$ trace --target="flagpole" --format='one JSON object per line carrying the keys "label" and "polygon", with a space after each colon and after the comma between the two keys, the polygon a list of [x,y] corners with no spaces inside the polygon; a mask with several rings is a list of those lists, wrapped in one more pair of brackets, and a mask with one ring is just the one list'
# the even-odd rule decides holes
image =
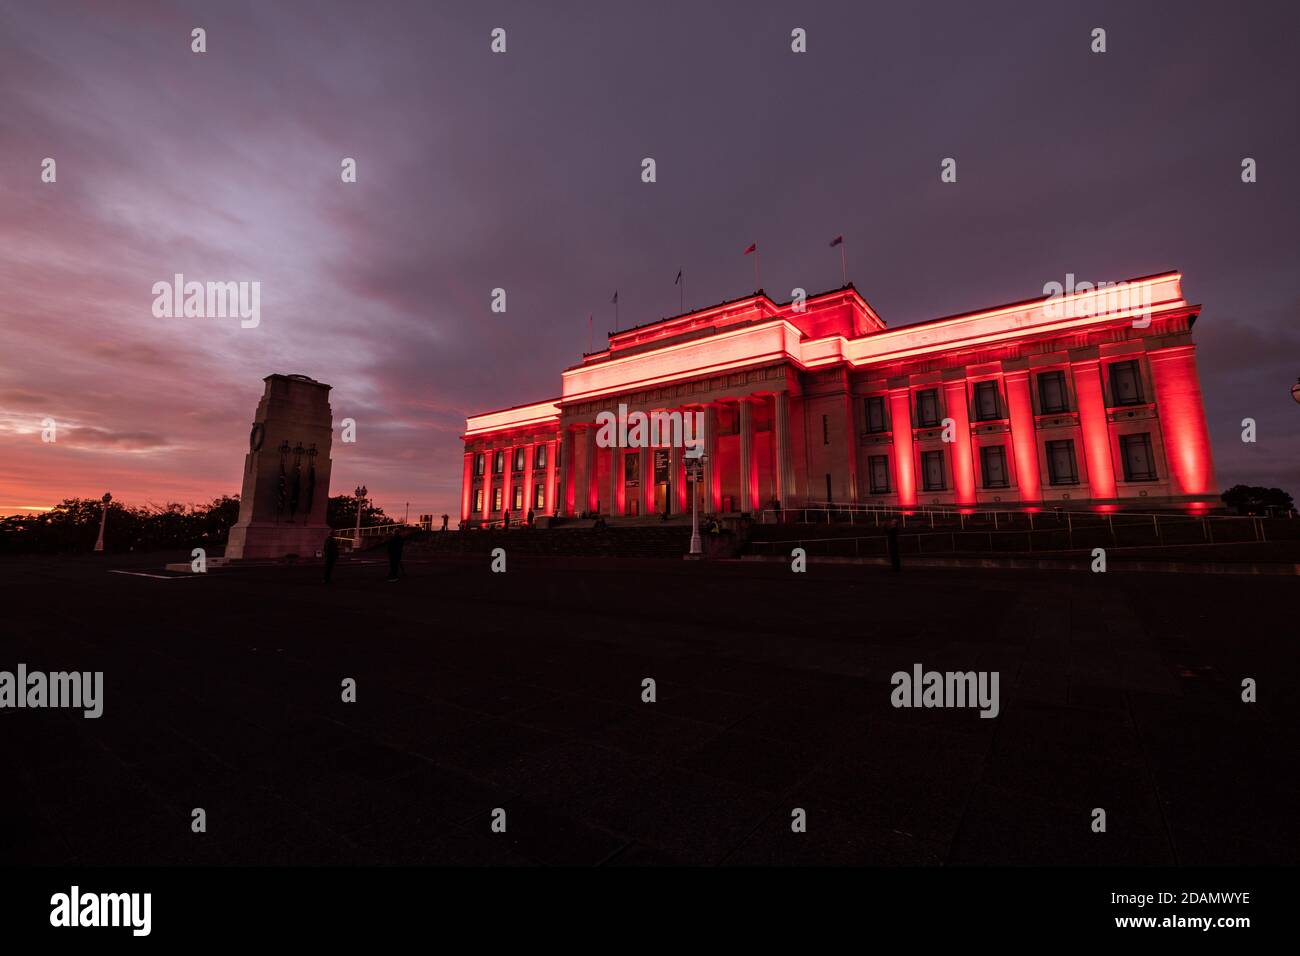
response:
{"label": "flagpole", "polygon": [[755,292],[757,292],[761,287],[759,276],[759,258],[760,254],[757,248],[755,250]]}
{"label": "flagpole", "polygon": [[844,243],[842,240],[840,244],[841,255],[842,277],[842,285],[847,286],[845,259]]}
{"label": "flagpole", "polygon": [[588,355],[594,350],[594,337],[593,316],[589,313],[589,344]]}

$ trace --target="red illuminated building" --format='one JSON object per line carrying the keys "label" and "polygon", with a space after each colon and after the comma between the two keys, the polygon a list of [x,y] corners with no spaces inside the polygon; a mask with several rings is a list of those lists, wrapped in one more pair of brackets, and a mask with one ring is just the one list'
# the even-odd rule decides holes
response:
{"label": "red illuminated building", "polygon": [[831,504],[1013,508],[1208,508],[1218,503],[1191,330],[1201,308],[1183,299],[1180,274],[1164,273],[1112,288],[1030,300],[890,329],[852,285],[787,305],[754,295],[610,335],[607,347],[563,372],[559,398],[467,418],[461,516],[470,523],[500,520],[502,513],[641,515],[689,510],[682,449],[598,448],[595,421],[601,411],[702,411],[707,459],[699,492],[702,512],[721,514]]}

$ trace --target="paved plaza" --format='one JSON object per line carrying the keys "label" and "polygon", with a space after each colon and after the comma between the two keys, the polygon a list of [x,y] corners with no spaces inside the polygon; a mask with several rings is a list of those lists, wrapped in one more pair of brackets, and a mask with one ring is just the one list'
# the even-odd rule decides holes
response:
{"label": "paved plaza", "polygon": [[[1300,731],[1294,615],[1300,586],[1294,577],[932,570],[816,565],[797,575],[784,564],[519,557],[495,575],[484,557],[426,556],[392,584],[379,562],[342,562],[328,591],[316,566],[244,568],[183,577],[158,570],[176,555],[0,558],[0,669],[103,671],[103,717],[85,720],[78,711],[0,709],[0,762],[6,769],[0,860],[28,864],[1029,864],[1297,863],[1300,829],[1295,812]],[[976,709],[894,709],[890,676],[918,665],[940,671],[998,671],[1000,714],[983,720]],[[1258,681],[1258,703],[1241,702],[1242,679]],[[192,809],[206,811],[207,833],[191,832]],[[1091,832],[1094,808],[1106,810],[1106,833]],[[791,831],[794,809],[806,811],[806,832]],[[346,678],[356,680],[356,702],[341,700]],[[642,702],[644,679],[655,681],[656,702]],[[492,832],[495,809],[505,810],[506,832]]]}

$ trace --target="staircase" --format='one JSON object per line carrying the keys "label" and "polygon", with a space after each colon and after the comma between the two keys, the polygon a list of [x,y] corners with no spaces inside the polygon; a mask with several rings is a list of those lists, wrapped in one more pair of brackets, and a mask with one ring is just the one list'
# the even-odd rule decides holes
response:
{"label": "staircase", "polygon": [[407,552],[487,554],[494,548],[503,548],[510,554],[569,555],[680,559],[689,550],[690,526],[655,524],[651,525],[613,526],[603,529],[584,527],[562,527],[543,529],[521,528],[505,531],[499,529],[432,533],[408,547]]}

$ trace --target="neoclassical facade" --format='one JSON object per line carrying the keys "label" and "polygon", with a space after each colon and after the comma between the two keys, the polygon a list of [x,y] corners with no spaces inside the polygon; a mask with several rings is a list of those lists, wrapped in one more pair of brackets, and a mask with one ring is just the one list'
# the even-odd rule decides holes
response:
{"label": "neoclassical facade", "polygon": [[1040,298],[890,329],[852,286],[783,305],[757,294],[610,335],[607,346],[562,373],[562,392],[556,399],[472,416],[466,420],[461,518],[470,523],[499,521],[503,513],[571,516],[589,513],[623,516],[690,510],[682,448],[605,447],[597,439],[597,415],[618,410],[700,412],[706,461],[697,489],[702,512],[722,514],[829,504],[1027,508],[1204,509],[1219,504],[1191,331],[1201,308],[1183,299],[1180,275],[1172,272],[1130,281],[1122,287]]}

